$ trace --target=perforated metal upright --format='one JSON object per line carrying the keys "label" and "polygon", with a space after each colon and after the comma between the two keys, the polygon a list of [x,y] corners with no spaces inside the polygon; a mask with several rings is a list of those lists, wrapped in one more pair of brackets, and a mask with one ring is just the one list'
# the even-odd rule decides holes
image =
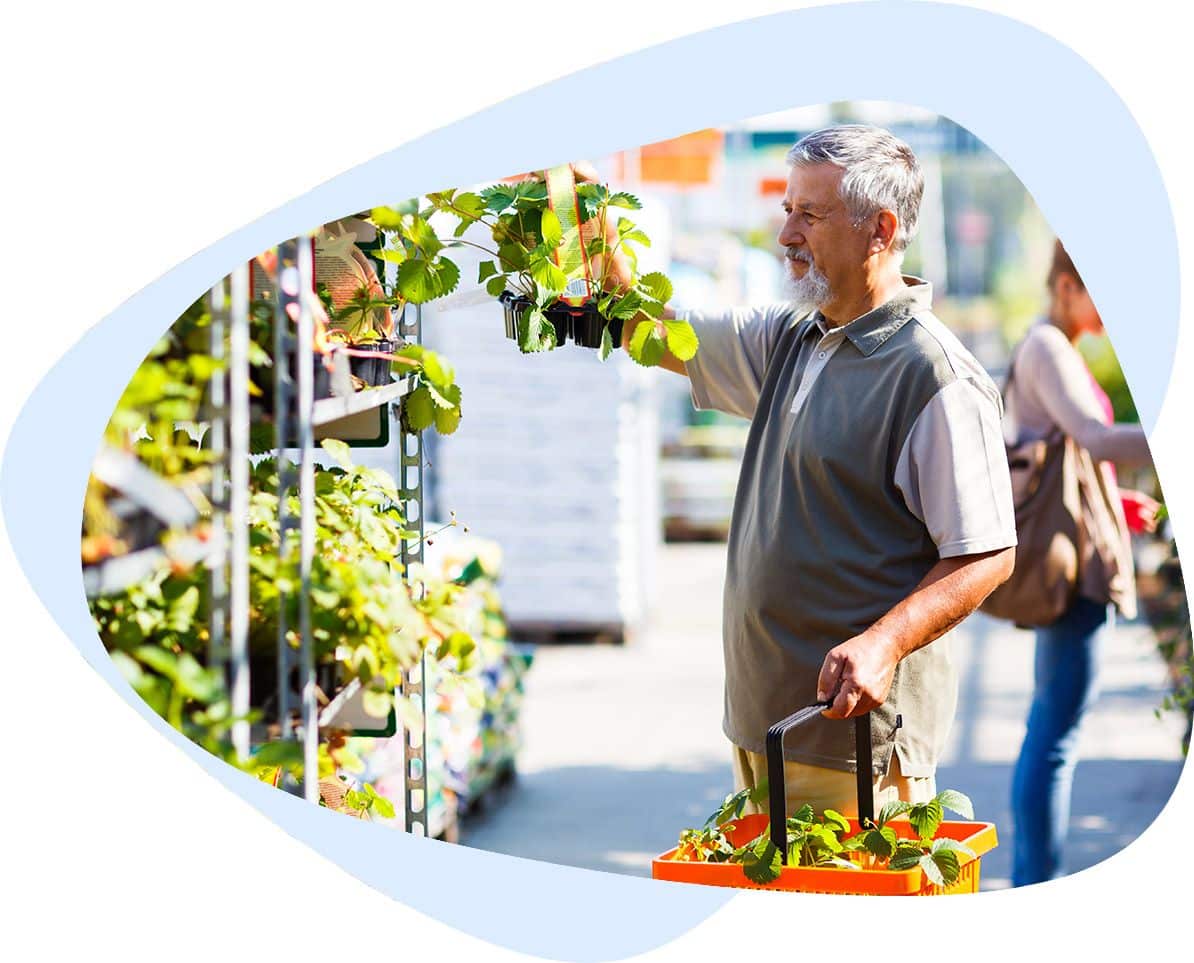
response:
{"label": "perforated metal upright", "polygon": [[[299,641],[298,666],[303,770],[302,793],[307,802],[319,802],[318,755],[319,726],[310,606],[311,571],[315,547],[314,488],[314,320],[312,302],[314,295],[314,268],[311,238],[306,237],[284,241],[277,249],[275,316],[275,419],[278,475],[279,561],[290,560],[288,531],[299,528],[299,577],[296,585]],[[287,599],[280,598],[277,646],[279,720],[283,739],[291,734],[289,704],[290,656]],[[293,440],[300,460],[296,479],[285,452]],[[299,518],[291,516],[288,501],[297,487],[299,502]],[[291,356],[294,360],[294,375],[288,370]],[[295,323],[295,334],[290,336],[291,322]]]}
{"label": "perforated metal upright", "polygon": [[[428,835],[428,806],[426,752],[427,717],[425,684],[426,658],[421,656],[419,663],[406,672],[402,691],[416,709],[419,725],[417,730],[409,726],[403,726],[404,752],[404,781],[405,825],[408,832],[423,836]],[[411,565],[422,563],[424,526],[423,507],[423,442],[421,432],[409,431],[403,422],[399,439],[399,482],[407,528],[412,536],[402,544],[402,559],[405,575],[409,581]],[[421,307],[416,305],[403,312],[398,331],[407,343],[421,343],[422,335]],[[411,593],[413,598],[420,598],[425,587],[411,580]]]}

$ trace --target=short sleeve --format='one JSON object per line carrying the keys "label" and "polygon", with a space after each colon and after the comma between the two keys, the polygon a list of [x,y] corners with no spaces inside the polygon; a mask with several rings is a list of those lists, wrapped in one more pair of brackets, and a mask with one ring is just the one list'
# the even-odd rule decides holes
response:
{"label": "short sleeve", "polygon": [[691,323],[699,340],[698,353],[684,365],[691,384],[693,405],[700,410],[713,409],[746,418],[753,417],[772,350],[780,333],[793,317],[790,305],[775,304],[763,307],[730,309],[719,312],[683,311],[676,316]]}
{"label": "short sleeve", "polygon": [[1010,477],[1001,429],[998,397],[970,379],[961,378],[942,388],[922,410],[906,438],[897,463],[895,481],[910,511],[924,523],[942,558],[980,553],[1013,546],[1017,543]]}

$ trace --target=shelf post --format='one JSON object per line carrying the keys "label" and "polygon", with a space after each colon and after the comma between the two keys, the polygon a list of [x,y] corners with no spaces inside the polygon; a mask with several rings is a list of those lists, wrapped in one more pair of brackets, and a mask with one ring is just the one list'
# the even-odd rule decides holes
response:
{"label": "shelf post", "polygon": [[234,719],[231,734],[233,749],[242,762],[250,756],[250,725],[246,718],[250,709],[250,683],[248,653],[249,600],[248,541],[249,467],[249,265],[241,265],[233,271],[230,281],[231,297],[229,355],[229,505],[230,527],[229,644],[231,708]]}
{"label": "shelf post", "polygon": [[[428,805],[426,753],[427,722],[426,699],[426,657],[421,655],[419,663],[405,673],[402,694],[413,703],[420,723],[418,732],[403,726],[404,754],[404,794],[406,831],[423,836],[428,834]],[[408,431],[404,423],[401,429],[399,443],[399,488],[403,498],[403,510],[406,526],[413,536],[402,543],[402,560],[405,578],[410,582],[410,566],[423,561],[423,450],[421,433]],[[399,326],[403,337],[407,342],[422,343],[421,305],[414,305],[413,320],[407,321],[412,312],[408,305]],[[412,583],[410,589],[413,598],[421,598],[423,586]]]}
{"label": "shelf post", "polygon": [[298,390],[297,421],[300,458],[299,483],[300,517],[300,584],[299,607],[301,702],[303,737],[303,795],[308,802],[319,803],[318,750],[319,735],[313,641],[311,635],[310,588],[315,535],[314,500],[314,371],[314,319],[311,300],[314,295],[313,240],[308,237],[300,237],[294,244],[297,249],[294,281],[299,301],[296,357]]}
{"label": "shelf post", "polygon": [[[212,515],[210,521],[213,531],[219,533],[221,545],[226,546],[230,534],[227,472],[228,386],[224,369],[227,353],[228,289],[225,277],[209,290],[210,330],[210,351],[217,372],[209,381],[207,421],[209,425],[208,441],[212,458],[210,488]],[[228,550],[222,547],[210,564],[210,632],[208,650],[208,667],[221,672],[225,666],[229,611],[228,588]]]}

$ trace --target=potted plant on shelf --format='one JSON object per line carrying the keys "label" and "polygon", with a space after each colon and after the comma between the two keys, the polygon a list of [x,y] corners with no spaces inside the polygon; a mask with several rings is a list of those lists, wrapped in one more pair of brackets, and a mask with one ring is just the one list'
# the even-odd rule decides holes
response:
{"label": "potted plant on shelf", "polygon": [[385,291],[373,265],[357,242],[371,239],[367,235],[376,233],[376,227],[358,218],[348,218],[322,226],[315,238],[315,274],[318,294],[328,314],[326,336],[329,343],[344,345],[352,376],[368,388],[390,384],[394,352],[404,344],[397,334],[395,312],[400,318],[405,306],[405,299]]}

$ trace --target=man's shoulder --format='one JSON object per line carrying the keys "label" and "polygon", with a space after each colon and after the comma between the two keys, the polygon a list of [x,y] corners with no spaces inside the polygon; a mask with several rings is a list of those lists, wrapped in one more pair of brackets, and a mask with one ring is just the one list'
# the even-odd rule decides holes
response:
{"label": "man's shoulder", "polygon": [[901,353],[903,362],[934,381],[939,389],[959,380],[968,380],[985,391],[998,395],[998,391],[988,373],[955,333],[932,312],[925,310],[916,313],[904,327],[906,336],[897,340],[896,349]]}

